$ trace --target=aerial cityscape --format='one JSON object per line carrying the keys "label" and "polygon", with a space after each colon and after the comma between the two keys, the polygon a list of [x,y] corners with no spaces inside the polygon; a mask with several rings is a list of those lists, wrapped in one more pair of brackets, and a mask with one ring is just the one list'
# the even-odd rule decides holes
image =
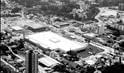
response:
{"label": "aerial cityscape", "polygon": [[0,18],[1,20],[0,27],[0,35],[1,39],[0,48],[0,73],[124,73],[124,0],[0,0],[1,8],[1,14]]}

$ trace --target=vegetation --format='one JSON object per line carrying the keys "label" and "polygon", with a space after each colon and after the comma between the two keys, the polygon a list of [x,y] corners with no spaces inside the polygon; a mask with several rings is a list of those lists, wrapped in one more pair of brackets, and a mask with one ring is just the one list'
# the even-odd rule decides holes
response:
{"label": "vegetation", "polygon": [[94,18],[99,11],[98,9],[93,6],[91,6],[85,10],[83,11],[85,12],[77,13],[75,11],[74,15],[75,13],[75,17],[73,14],[69,14],[74,10],[72,9],[78,9],[76,10],[80,9],[80,5],[79,4],[78,5],[76,1],[66,0],[50,0],[46,1],[40,0],[12,0],[10,1],[14,1],[20,5],[24,6],[24,7],[28,8],[28,14],[32,13],[35,14],[40,13],[38,14],[50,15],[54,15],[66,17],[70,19],[75,19],[80,21],[89,19],[94,20]]}
{"label": "vegetation", "polygon": [[124,73],[124,69],[123,71],[124,67],[124,65],[119,63],[116,63],[116,64],[109,67],[106,67],[103,71],[102,73]]}
{"label": "vegetation", "polygon": [[101,3],[98,5],[103,6],[118,6],[119,3],[124,3],[124,0],[97,0],[97,2]]}

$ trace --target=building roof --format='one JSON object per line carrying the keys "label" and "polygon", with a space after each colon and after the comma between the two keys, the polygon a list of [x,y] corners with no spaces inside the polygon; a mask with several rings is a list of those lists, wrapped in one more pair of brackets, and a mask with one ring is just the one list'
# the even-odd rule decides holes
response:
{"label": "building roof", "polygon": [[124,15],[121,19],[123,24],[124,24]]}
{"label": "building roof", "polygon": [[117,14],[118,12],[113,10],[109,10],[104,12],[100,15],[103,16],[108,16],[106,17],[113,15],[113,16],[117,16]]}
{"label": "building roof", "polygon": [[31,20],[18,20],[17,24],[20,26],[24,27],[27,26],[34,28],[32,29],[37,29],[42,27],[47,24],[44,22],[38,23]]}
{"label": "building roof", "polygon": [[75,51],[82,50],[86,48],[88,44],[86,43],[82,43],[75,41],[70,40],[59,35],[50,31],[46,31],[48,32],[42,32],[31,35],[29,35],[25,38],[27,39],[34,43],[38,44],[43,47],[46,48],[48,48],[52,50],[55,49],[53,50],[58,49],[59,49],[65,52],[72,50]]}
{"label": "building roof", "polygon": [[97,36],[97,34],[91,33],[85,33],[87,34],[82,34],[85,36],[91,38],[93,38]]}
{"label": "building roof", "polygon": [[43,27],[42,25],[38,24],[28,24],[30,25],[26,25],[34,29],[37,29]]}
{"label": "building roof", "polygon": [[46,56],[41,58],[38,60],[38,61],[45,65],[49,67],[52,66],[54,66],[61,63],[56,60],[48,56]]}
{"label": "building roof", "polygon": [[14,30],[23,30],[23,28],[19,26],[12,26],[11,28]]}

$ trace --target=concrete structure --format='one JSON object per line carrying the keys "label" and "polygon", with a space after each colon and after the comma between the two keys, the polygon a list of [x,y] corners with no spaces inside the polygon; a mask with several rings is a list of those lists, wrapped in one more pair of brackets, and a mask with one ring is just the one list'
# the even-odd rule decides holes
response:
{"label": "concrete structure", "polygon": [[104,34],[105,32],[105,28],[103,23],[101,22],[98,28],[97,34],[98,33],[100,35]]}
{"label": "concrete structure", "polygon": [[73,41],[58,35],[59,34],[54,33],[50,31],[46,31],[48,32],[42,32],[30,35],[27,36],[26,39],[32,42],[41,46],[42,47],[47,48],[53,50],[60,50],[64,52],[67,52],[71,50],[75,51],[84,50],[87,46],[89,44],[85,43],[81,43],[76,41]]}
{"label": "concrete structure", "polygon": [[41,63],[48,67],[52,67],[58,64],[59,64],[61,63],[56,60],[48,56],[44,56],[44,57],[39,58],[38,62],[39,60],[39,63]]}
{"label": "concrete structure", "polygon": [[124,17],[122,17],[121,20],[122,20],[122,24],[124,24]]}
{"label": "concrete structure", "polygon": [[97,35],[98,34],[91,33],[82,34],[84,35],[84,36],[92,39],[96,37]]}
{"label": "concrete structure", "polygon": [[34,53],[33,50],[29,50],[26,55],[26,61],[25,59],[26,69],[26,73],[38,73],[38,55],[35,51]]}
{"label": "concrete structure", "polygon": [[110,9],[103,11],[101,14],[101,16],[110,17],[111,16],[116,17],[118,12],[113,10],[108,10]]}
{"label": "concrete structure", "polygon": [[11,28],[14,30],[18,31],[19,30],[23,30],[23,28],[19,26],[12,26]]}

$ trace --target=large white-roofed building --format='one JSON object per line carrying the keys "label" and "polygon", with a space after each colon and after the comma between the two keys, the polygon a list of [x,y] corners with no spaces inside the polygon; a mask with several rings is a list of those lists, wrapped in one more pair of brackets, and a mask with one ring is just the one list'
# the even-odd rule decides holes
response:
{"label": "large white-roofed building", "polygon": [[64,52],[67,52],[71,50],[74,51],[84,50],[87,46],[89,44],[85,43],[82,43],[75,41],[70,40],[59,35],[53,32],[49,31],[45,32],[41,32],[30,35],[27,36],[26,39],[41,46],[41,47],[48,48],[52,50],[57,50],[58,49]]}
{"label": "large white-roofed building", "polygon": [[118,12],[113,10],[106,10],[108,11],[103,11],[101,14],[101,16],[106,16],[107,17],[112,16],[116,17]]}

